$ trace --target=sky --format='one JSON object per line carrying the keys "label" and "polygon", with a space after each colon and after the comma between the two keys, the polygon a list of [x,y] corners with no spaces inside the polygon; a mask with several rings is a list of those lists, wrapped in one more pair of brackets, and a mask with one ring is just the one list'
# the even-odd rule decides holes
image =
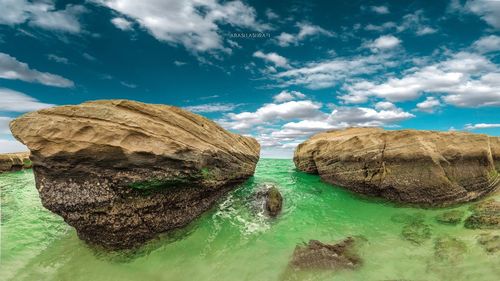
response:
{"label": "sky", "polygon": [[389,130],[410,129],[449,131],[465,131],[500,136],[500,0],[384,1],[295,1],[147,0],[28,1],[24,0],[0,0],[0,153],[27,150],[10,133],[8,125],[12,119],[27,112],[57,105],[76,104],[97,99],[129,99],[143,102],[174,105],[208,117],[230,131],[255,137],[261,143],[262,157],[290,158],[296,145],[319,131],[357,126],[382,127]]}

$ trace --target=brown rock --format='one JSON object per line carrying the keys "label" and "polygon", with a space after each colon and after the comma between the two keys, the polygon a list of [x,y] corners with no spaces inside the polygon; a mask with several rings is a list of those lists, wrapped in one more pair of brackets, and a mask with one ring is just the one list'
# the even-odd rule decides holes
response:
{"label": "brown rock", "polygon": [[298,146],[295,152],[294,161],[297,168],[308,173],[317,173],[327,182],[344,187],[358,193],[386,198],[392,201],[428,205],[445,205],[469,201],[489,193],[499,187],[500,153],[500,138],[485,135],[460,132],[443,132],[410,130],[388,131],[378,128],[351,128],[343,130],[331,131],[317,134]]}
{"label": "brown rock", "polygon": [[18,153],[12,153],[0,154],[0,173],[5,172],[16,171],[24,169],[30,169],[32,164],[30,158],[29,160],[30,153],[28,152],[20,152]]}
{"label": "brown rock", "polygon": [[354,246],[355,242],[354,238],[348,236],[348,238],[336,244],[325,244],[316,240],[310,240],[308,244],[303,246],[297,246],[294,251],[292,259],[290,263],[291,267],[295,269],[327,269],[331,270],[348,269],[355,269],[361,265],[361,259],[355,252]]}
{"label": "brown rock", "polygon": [[241,182],[253,175],[259,156],[260,147],[256,140],[228,132],[213,122],[203,117],[172,106],[147,104],[124,100],[86,102],[80,105],[55,107],[27,114],[11,122],[11,129],[15,137],[28,146],[31,151],[37,188],[44,206],[64,218],[67,223],[75,227],[80,238],[88,242],[113,249],[128,248],[141,244],[159,233],[184,226],[211,207],[215,201]]}

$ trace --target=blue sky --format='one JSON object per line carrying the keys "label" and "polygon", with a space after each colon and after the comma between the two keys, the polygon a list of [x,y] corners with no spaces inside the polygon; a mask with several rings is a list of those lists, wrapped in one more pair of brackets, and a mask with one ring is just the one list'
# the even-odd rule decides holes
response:
{"label": "blue sky", "polygon": [[206,116],[232,131],[256,137],[261,144],[263,157],[291,157],[295,145],[318,131],[353,126],[379,126],[391,129],[461,130],[500,136],[500,0],[399,1],[310,1],[126,0],[51,1],[0,0],[0,153],[26,149],[10,135],[7,122],[23,113],[55,105],[76,104],[89,100],[126,98],[144,102],[176,105]]}

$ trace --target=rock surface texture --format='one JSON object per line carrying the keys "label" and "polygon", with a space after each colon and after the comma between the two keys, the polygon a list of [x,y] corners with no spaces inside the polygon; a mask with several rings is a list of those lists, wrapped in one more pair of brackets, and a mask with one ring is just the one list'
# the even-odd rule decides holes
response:
{"label": "rock surface texture", "polygon": [[32,164],[30,159],[29,158],[30,155],[29,152],[22,152],[18,153],[12,153],[0,154],[0,173],[7,172],[16,171],[24,169],[28,169],[31,168]]}
{"label": "rock surface texture", "polygon": [[331,270],[350,269],[355,269],[361,265],[361,259],[355,251],[355,239],[350,237],[336,244],[326,244],[316,240],[310,240],[308,244],[303,246],[297,246],[294,251],[292,259],[290,263],[291,267],[295,269],[327,269]]}
{"label": "rock surface texture", "polygon": [[67,223],[76,228],[79,237],[87,242],[111,249],[131,248],[153,238],[156,234],[184,226],[211,207],[213,203],[239,183],[253,175],[259,157],[260,147],[256,140],[228,132],[213,122],[203,117],[172,106],[146,104],[124,100],[86,102],[80,105],[55,107],[27,114],[11,122],[10,127],[15,137],[28,146],[31,151],[37,188],[44,206],[64,218]]}
{"label": "rock surface texture", "polygon": [[294,161],[297,168],[305,172],[318,174],[327,182],[344,187],[352,191],[363,194],[382,197],[393,201],[437,206],[469,201],[491,192],[500,185],[500,138],[485,135],[459,132],[443,132],[408,130],[388,131],[378,128],[351,128],[349,129],[325,132],[317,134],[298,146],[294,155]]}

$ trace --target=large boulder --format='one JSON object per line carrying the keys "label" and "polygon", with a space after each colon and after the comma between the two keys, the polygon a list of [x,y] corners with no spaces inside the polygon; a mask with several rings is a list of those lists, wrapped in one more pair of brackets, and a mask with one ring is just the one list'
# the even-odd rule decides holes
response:
{"label": "large boulder", "polygon": [[30,155],[29,152],[20,152],[18,153],[12,153],[0,154],[0,173],[7,172],[16,171],[24,169],[30,169],[32,164],[29,158]]}
{"label": "large boulder", "polygon": [[408,130],[386,131],[380,128],[351,128],[342,130],[324,132],[315,135],[298,146],[294,155],[294,161],[297,168],[305,172],[318,174],[327,182],[344,187],[358,193],[386,198],[392,201],[428,205],[445,205],[472,200],[491,192],[499,186],[500,178],[500,138],[485,135],[460,132],[443,132]]}
{"label": "large boulder", "polygon": [[112,249],[131,248],[153,238],[156,234],[184,226],[211,207],[213,203],[239,183],[253,175],[259,157],[260,147],[255,139],[228,132],[208,119],[173,106],[147,104],[124,100],[109,100],[89,102],[74,106],[63,106],[46,109],[24,115],[11,122],[10,127],[14,136],[30,148],[37,188],[44,206],[64,218],[67,223],[76,228],[79,237],[85,241]]}

